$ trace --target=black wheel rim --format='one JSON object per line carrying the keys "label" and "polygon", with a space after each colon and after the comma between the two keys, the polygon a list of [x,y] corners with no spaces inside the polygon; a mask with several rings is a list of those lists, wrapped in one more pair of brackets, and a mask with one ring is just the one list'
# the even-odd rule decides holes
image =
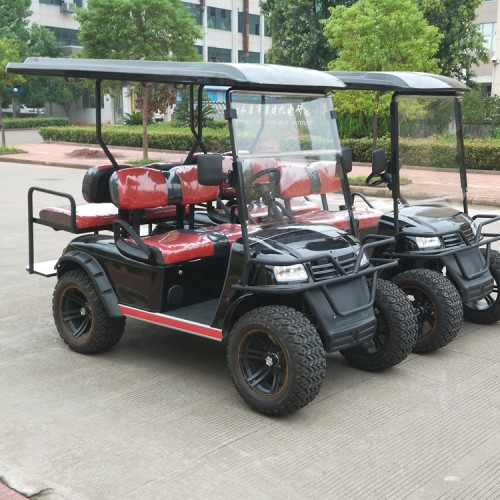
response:
{"label": "black wheel rim", "polygon": [[249,389],[261,397],[271,398],[277,396],[284,388],[287,382],[288,374],[288,369],[286,357],[282,344],[273,336],[267,333],[259,331],[253,331],[246,334],[239,345],[238,359],[240,371],[243,378]]}
{"label": "black wheel rim", "polygon": [[86,297],[77,287],[72,287],[65,290],[61,297],[60,308],[62,320],[66,329],[71,336],[77,340],[81,340],[86,337],[90,331],[92,324],[92,319],[91,310]]}
{"label": "black wheel rim", "polygon": [[416,341],[421,341],[432,335],[437,325],[437,317],[436,306],[429,296],[421,289],[410,287],[404,287],[401,289],[405,292],[413,306],[417,314],[419,335]]}

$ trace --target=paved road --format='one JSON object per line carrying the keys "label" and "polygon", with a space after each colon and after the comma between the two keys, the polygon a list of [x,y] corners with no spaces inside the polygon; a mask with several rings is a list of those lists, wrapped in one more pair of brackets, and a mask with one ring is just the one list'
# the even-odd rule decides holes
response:
{"label": "paved road", "polygon": [[[79,198],[82,170],[2,162],[0,166],[0,213],[4,214],[0,250],[1,293],[0,310],[0,479],[27,496],[43,491],[39,498],[59,500],[219,499],[223,498],[270,499],[487,499],[500,498],[500,391],[500,342],[498,326],[463,325],[459,338],[445,348],[426,356],[413,355],[393,369],[375,375],[350,368],[338,354],[328,355],[326,380],[315,402],[290,417],[277,419],[263,417],[248,409],[234,390],[227,371],[223,346],[217,343],[129,320],[123,340],[110,352],[95,356],[81,356],[66,348],[56,333],[51,313],[51,297],[55,280],[29,275],[24,270],[27,261],[26,192],[32,184],[70,192]],[[41,227],[37,229],[37,256],[44,260],[59,255],[69,236]]]}
{"label": "paved road", "polygon": [[8,146],[12,146],[22,144],[32,144],[44,142],[36,129],[17,129],[13,130],[9,129],[6,132],[6,142]]}

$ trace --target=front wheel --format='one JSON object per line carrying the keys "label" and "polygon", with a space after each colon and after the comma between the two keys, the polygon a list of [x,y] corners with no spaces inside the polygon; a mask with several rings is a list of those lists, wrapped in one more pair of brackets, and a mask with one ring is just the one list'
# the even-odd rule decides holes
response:
{"label": "front wheel", "polygon": [[[494,281],[494,286],[492,292],[481,300],[463,304],[464,314],[464,319],[471,322],[481,324],[491,324],[500,320],[500,298],[498,293],[500,280],[500,253],[495,250],[491,250],[490,257],[490,262],[489,269]],[[486,258],[486,249],[481,249],[481,250]]]}
{"label": "front wheel", "polygon": [[266,306],[249,311],[240,318],[229,333],[227,347],[227,361],[234,385],[241,396],[253,409],[264,414],[275,416],[291,413],[305,406],[312,401],[319,391],[326,371],[326,356],[318,333],[306,317],[292,308],[283,306]]}
{"label": "front wheel", "polygon": [[428,269],[422,268],[405,271],[395,276],[392,281],[408,296],[417,313],[418,321],[418,334],[416,343],[413,352],[418,353],[425,353],[433,351],[446,345],[456,337],[463,321],[463,309],[459,293],[450,281],[439,272]]}
{"label": "front wheel", "polygon": [[125,318],[110,318],[107,313],[98,293],[88,275],[82,270],[72,270],[65,273],[59,278],[54,291],[52,304],[54,320],[60,335],[64,342],[74,351],[85,354],[93,354],[108,350],[119,341],[123,333],[125,325]]}
{"label": "front wheel", "polygon": [[378,279],[374,304],[375,316],[377,320],[376,330],[372,339],[354,347],[340,351],[348,362],[357,368],[368,371],[380,371],[396,365],[405,359],[411,352],[416,341],[418,330],[418,325],[415,312],[410,302],[406,296],[397,286],[386,280]]}

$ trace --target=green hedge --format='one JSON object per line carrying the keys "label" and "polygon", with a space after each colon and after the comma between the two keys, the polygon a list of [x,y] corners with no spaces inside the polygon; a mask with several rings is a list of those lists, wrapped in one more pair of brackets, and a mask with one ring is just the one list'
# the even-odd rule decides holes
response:
{"label": "green hedge", "polygon": [[[441,167],[446,168],[453,167],[456,153],[455,143],[439,139],[426,141],[420,140],[403,140],[401,146],[401,154],[405,164],[412,165]],[[465,139],[465,145],[466,165],[469,170],[500,170],[500,140],[490,139]],[[153,125],[148,131],[149,147],[155,149],[182,151],[189,150],[193,143],[193,137],[189,128],[165,127],[155,130]],[[40,128],[39,133],[45,141],[55,141],[93,144],[97,143],[94,127],[46,127]],[[103,127],[103,138],[106,144],[118,146],[142,147],[142,127],[113,125]],[[207,150],[215,152],[222,152],[231,149],[227,129],[205,128],[203,132],[203,141]],[[371,162],[372,154],[372,139],[342,139],[342,145],[351,147],[354,161],[363,162]],[[381,138],[376,146],[385,148],[387,157],[390,157],[390,138]]]}
{"label": "green hedge", "polygon": [[[189,150],[193,143],[193,136],[189,128],[175,128],[155,130],[148,130],[148,146],[153,149],[157,149],[181,151]],[[94,127],[81,127],[45,127],[40,129],[39,133],[45,141],[73,142],[91,144],[97,143]],[[119,146],[142,147],[142,128],[127,126],[103,126],[102,131],[102,136],[105,143],[109,145]],[[203,141],[207,149],[211,151],[226,151],[230,149],[230,143],[227,131],[219,129],[204,128],[203,133]]]}
{"label": "green hedge", "polygon": [[7,118],[5,117],[3,118],[5,129],[12,129],[37,128],[50,126],[61,127],[69,126],[69,118],[46,118],[42,117],[12,118]]}
{"label": "green hedge", "polygon": [[[455,167],[456,149],[455,143],[437,139],[428,141],[416,140],[403,140],[400,146],[400,157],[406,165],[427,166],[446,168]],[[464,139],[466,169],[473,170],[500,170],[500,140],[490,139]],[[351,146],[354,161],[365,162],[371,162],[372,154],[372,139],[345,139],[341,141],[343,146]],[[391,150],[389,138],[378,139],[377,147],[383,147],[389,159]]]}

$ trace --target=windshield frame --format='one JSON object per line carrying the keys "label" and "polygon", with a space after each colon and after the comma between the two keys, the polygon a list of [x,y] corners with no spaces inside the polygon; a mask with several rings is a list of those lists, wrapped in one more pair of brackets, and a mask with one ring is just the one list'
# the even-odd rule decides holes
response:
{"label": "windshield frame", "polygon": [[[232,182],[236,192],[236,200],[242,232],[244,249],[247,258],[249,258],[249,249],[248,226],[252,221],[248,211],[247,185],[244,178],[249,175],[246,166],[249,162],[260,159],[264,161],[269,158],[285,159],[287,163],[296,159],[303,163],[330,157],[332,161],[338,161],[342,153],[336,120],[336,116],[331,97],[325,93],[311,92],[275,92],[264,89],[262,91],[228,88],[226,94],[226,104],[225,117],[228,121],[233,165]],[[314,124],[322,123],[321,119],[328,120],[329,126],[328,134],[325,134],[325,127],[321,130],[322,135],[320,142],[331,141],[331,147],[327,148],[310,149],[282,148],[276,151],[251,151],[241,147],[242,142],[240,136],[242,128],[238,112],[243,101],[237,102],[237,97],[249,98],[254,97],[261,100],[259,104],[263,106],[269,105],[267,98],[275,99],[280,104],[290,105],[298,103],[302,99],[306,104],[311,103],[320,106],[324,104],[326,113],[321,118],[311,115],[307,125],[314,128]],[[262,112],[254,118],[255,126],[250,131],[256,134],[248,140],[255,145],[259,144],[260,137],[266,127],[270,127],[269,119],[266,123],[266,113]],[[281,130],[274,130],[275,137],[280,137]],[[288,224],[288,220],[284,219],[277,224]],[[290,221],[296,225],[298,221]],[[291,124],[295,118],[291,117]]]}
{"label": "windshield frame", "polygon": [[401,138],[400,129],[401,131],[399,104],[401,98],[429,99],[432,98],[448,98],[454,100],[454,112],[456,147],[458,174],[460,175],[461,201],[464,213],[468,214],[467,191],[467,181],[465,161],[465,154],[462,122],[461,99],[461,93],[439,92],[428,93],[408,92],[394,92],[392,96],[390,107],[390,126],[391,148],[391,157],[388,170],[392,177],[392,195],[394,203],[394,210],[396,229],[396,233],[399,229],[398,224],[398,208],[400,201],[406,203],[401,193],[400,166],[401,160],[400,156]]}

